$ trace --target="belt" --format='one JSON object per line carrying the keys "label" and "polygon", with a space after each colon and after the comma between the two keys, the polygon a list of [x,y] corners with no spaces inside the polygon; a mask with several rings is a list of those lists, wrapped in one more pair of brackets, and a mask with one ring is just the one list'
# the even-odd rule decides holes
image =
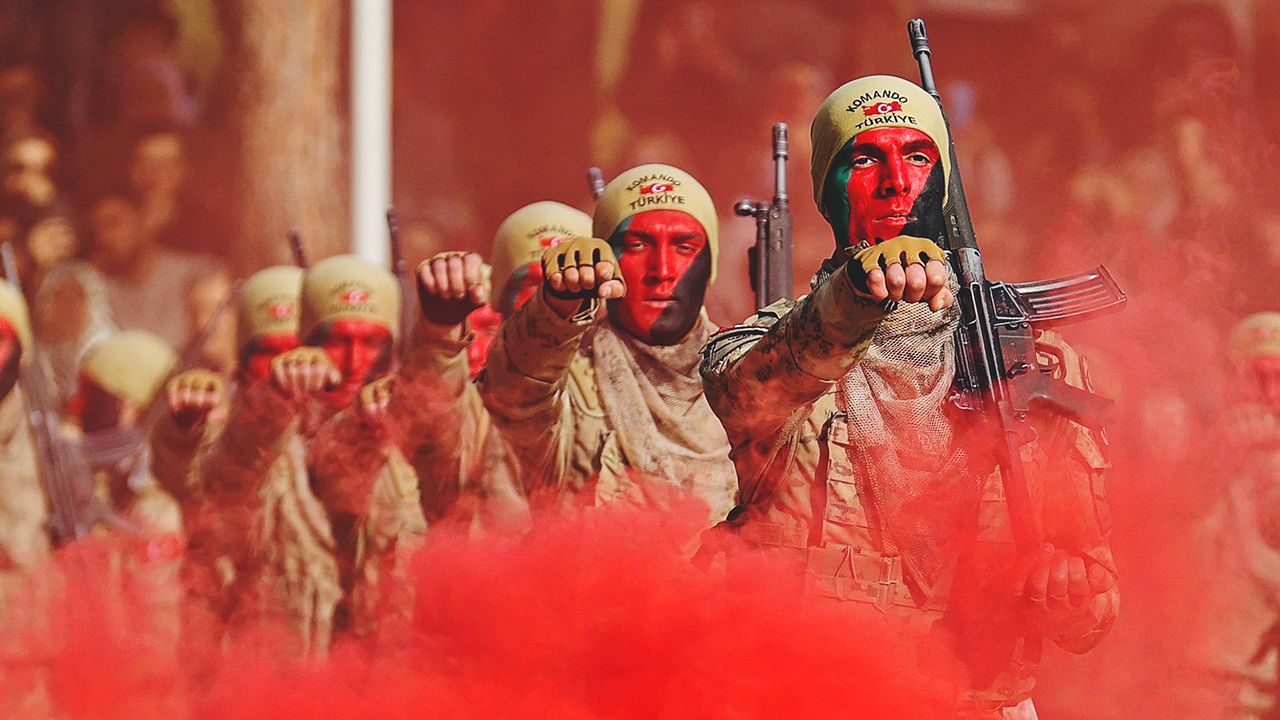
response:
{"label": "belt", "polygon": [[829,544],[825,546],[808,548],[805,575],[805,587],[810,594],[839,600],[870,603],[882,612],[894,607],[937,612],[942,612],[946,606],[946,598],[929,598],[923,605],[918,601],[903,580],[902,559],[898,556],[867,552],[847,545]]}

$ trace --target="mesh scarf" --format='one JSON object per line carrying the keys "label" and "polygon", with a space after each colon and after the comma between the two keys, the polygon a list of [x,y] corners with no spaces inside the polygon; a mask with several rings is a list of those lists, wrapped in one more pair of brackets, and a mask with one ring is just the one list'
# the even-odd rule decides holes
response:
{"label": "mesh scarf", "polygon": [[731,507],[736,487],[736,471],[728,455],[730,447],[726,433],[705,398],[698,369],[701,349],[717,328],[703,316],[686,339],[673,346],[650,346],[615,328],[606,318],[589,329],[587,339],[602,403],[611,427],[616,434],[628,464],[649,476],[661,478],[708,503],[714,519],[722,519]]}
{"label": "mesh scarf", "polygon": [[[955,376],[954,332],[959,322],[959,306],[935,313],[922,303],[902,303],[881,322],[866,356],[838,383],[836,401],[847,425],[849,444],[845,450],[857,473],[858,492],[869,514],[877,519],[886,552],[900,554],[908,574],[919,591],[930,597],[938,588],[939,581],[958,553],[960,531],[970,520],[980,498],[981,479],[968,470],[966,452],[957,440],[954,426],[943,410]],[[949,271],[948,283],[954,292],[958,286]]]}

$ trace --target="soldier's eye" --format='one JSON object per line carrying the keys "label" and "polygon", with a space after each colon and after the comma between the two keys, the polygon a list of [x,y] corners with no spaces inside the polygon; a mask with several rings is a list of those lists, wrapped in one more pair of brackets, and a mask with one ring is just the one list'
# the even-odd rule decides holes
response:
{"label": "soldier's eye", "polygon": [[876,163],[875,159],[869,156],[862,155],[860,156],[856,156],[852,159],[851,166],[856,169],[861,169],[869,167]]}
{"label": "soldier's eye", "polygon": [[919,166],[926,166],[931,164],[934,162],[931,157],[923,153],[911,153],[906,158],[909,163]]}

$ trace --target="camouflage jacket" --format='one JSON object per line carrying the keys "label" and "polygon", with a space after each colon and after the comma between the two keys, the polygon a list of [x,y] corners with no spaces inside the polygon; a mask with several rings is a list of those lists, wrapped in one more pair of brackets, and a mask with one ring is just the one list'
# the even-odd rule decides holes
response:
{"label": "camouflage jacket", "polygon": [[188,528],[188,585],[201,601],[234,630],[263,619],[280,620],[290,629],[299,654],[323,654],[329,646],[335,609],[341,596],[332,530],[326,512],[311,491],[305,460],[306,444],[297,419],[270,388],[264,384],[236,393],[227,421],[183,429],[167,418],[160,423],[152,442],[159,481],[180,501]]}
{"label": "camouflage jacket", "polygon": [[[554,505],[563,510],[619,503],[635,507],[662,506],[678,497],[668,484],[649,481],[632,472],[618,432],[608,418],[585,336],[602,305],[595,301],[569,320],[559,317],[538,294],[505,321],[491,349],[486,367],[477,380],[485,405],[520,459],[526,492],[532,506]],[[708,506],[728,505],[728,498],[707,498]]]}
{"label": "camouflage jacket", "polygon": [[[981,499],[964,559],[957,558],[952,580],[935,597],[923,597],[904,581],[901,559],[884,545],[874,504],[859,491],[859,468],[850,465],[849,440],[836,399],[839,382],[864,355],[885,312],[855,295],[846,273],[836,272],[797,302],[781,301],[758,312],[742,325],[718,333],[705,348],[702,369],[707,396],[729,434],[739,478],[738,504],[729,524],[746,543],[768,553],[793,558],[798,589],[832,599],[872,603],[889,615],[927,624],[956,609],[949,596],[959,586],[979,588],[968,596],[1010,597],[1016,557],[998,470],[992,470],[982,485]],[[1041,508],[1046,541],[1115,569],[1110,549],[1102,473],[1107,463],[1091,432],[1059,417],[1038,417],[1034,420],[1039,440],[1022,448]],[[966,658],[975,674],[974,686],[987,694],[988,702],[1011,707],[1029,694],[1035,651],[1027,651],[1016,607],[992,599],[981,622],[1014,627],[1014,634],[994,658]],[[1111,595],[1093,627],[1079,636],[1051,638],[1068,649],[1083,652],[1097,642],[1113,622],[1119,598]],[[1077,387],[1085,385],[1083,362],[1062,345],[1064,361],[1056,372]],[[981,636],[983,627],[969,630]]]}
{"label": "camouflage jacket", "polygon": [[[49,542],[45,528],[48,513],[32,432],[27,420],[25,400],[19,388],[15,387],[0,402],[0,574],[15,572],[34,566],[49,552]],[[4,608],[3,591],[0,591],[0,608]]]}
{"label": "camouflage jacket", "polygon": [[393,390],[387,414],[402,453],[410,460],[418,475],[423,513],[429,522],[465,526],[471,532],[521,532],[528,525],[528,505],[523,496],[518,463],[512,450],[493,423],[469,374],[468,350],[475,337],[469,330],[459,341],[446,337],[428,323],[418,322]]}

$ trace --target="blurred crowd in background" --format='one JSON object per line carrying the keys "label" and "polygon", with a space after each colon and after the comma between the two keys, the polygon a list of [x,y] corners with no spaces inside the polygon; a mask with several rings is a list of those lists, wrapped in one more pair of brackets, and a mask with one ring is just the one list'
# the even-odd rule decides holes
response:
{"label": "blurred crowd in background", "polygon": [[[790,173],[797,293],[834,245],[810,198],[808,125],[829,91],[855,76],[879,73],[916,77],[903,29],[909,17],[927,17],[941,92],[949,114],[989,274],[1024,281],[1106,264],[1131,299],[1125,314],[1071,336],[1095,361],[1098,385],[1132,411],[1116,429],[1119,447],[1139,448],[1156,475],[1199,461],[1192,453],[1233,391],[1225,357],[1227,332],[1242,316],[1277,305],[1272,277],[1280,270],[1280,207],[1269,198],[1280,125],[1280,4],[1259,0],[1187,2],[832,0],[549,0],[537,2],[401,0],[395,3],[393,198],[405,222],[413,262],[442,249],[487,251],[498,222],[521,204],[549,198],[588,208],[587,166],[601,165],[607,177],[641,162],[673,162],[702,180],[722,210],[721,269],[707,303],[713,321],[729,325],[752,312],[745,257],[755,226],[730,211],[735,200],[772,194],[771,125],[782,120],[792,125]],[[0,241],[14,242],[37,333],[69,398],[80,351],[112,327],[149,329],[179,347],[198,331],[237,276],[274,262],[237,236],[240,178],[255,171],[240,152],[236,3],[211,0],[8,0],[0,6]],[[1196,492],[1171,495],[1153,488],[1129,490],[1128,504],[1190,518],[1222,485],[1209,476]],[[230,329],[207,348],[205,365],[225,370],[234,362]]]}

